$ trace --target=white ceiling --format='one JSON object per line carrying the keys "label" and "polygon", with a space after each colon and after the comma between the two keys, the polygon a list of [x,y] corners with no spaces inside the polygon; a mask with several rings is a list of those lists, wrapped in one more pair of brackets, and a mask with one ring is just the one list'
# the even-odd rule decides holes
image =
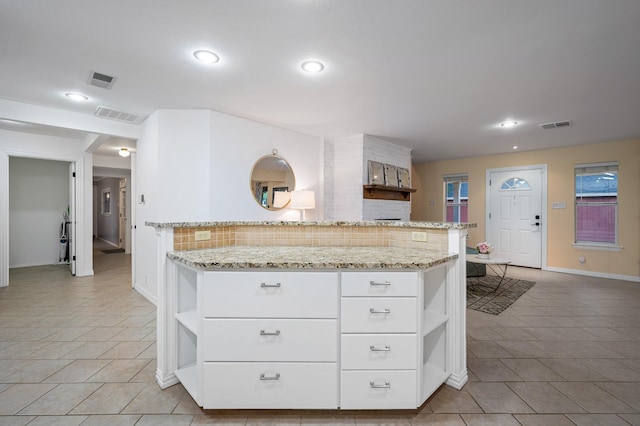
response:
{"label": "white ceiling", "polygon": [[[640,0],[187,0],[83,0],[0,0],[0,98],[79,112],[92,115],[100,104],[144,117],[160,108],[208,108],[331,139],[365,132],[412,148],[415,162],[510,152],[513,146],[529,150],[640,137]],[[92,70],[118,77],[111,91],[87,85]],[[208,48],[222,56],[219,64],[208,67],[193,60],[193,50]],[[300,72],[299,63],[312,57],[325,62],[326,70],[314,76]],[[537,124],[572,119],[572,127],[542,131]],[[73,103],[61,95],[70,91],[82,92],[91,99],[83,104]],[[521,124],[507,131],[496,125],[507,118]]]}

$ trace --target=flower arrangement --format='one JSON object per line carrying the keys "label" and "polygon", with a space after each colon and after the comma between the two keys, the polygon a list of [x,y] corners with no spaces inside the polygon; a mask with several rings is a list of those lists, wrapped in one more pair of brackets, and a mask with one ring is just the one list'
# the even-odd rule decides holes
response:
{"label": "flower arrangement", "polygon": [[481,242],[476,245],[476,248],[480,254],[488,254],[492,252],[493,250],[493,245],[487,242]]}

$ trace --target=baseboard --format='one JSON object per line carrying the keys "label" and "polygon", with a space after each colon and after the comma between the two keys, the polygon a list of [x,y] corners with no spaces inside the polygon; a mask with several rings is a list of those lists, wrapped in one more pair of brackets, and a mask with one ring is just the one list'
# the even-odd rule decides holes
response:
{"label": "baseboard", "polygon": [[136,284],[135,283],[134,288],[137,291],[148,300],[153,304],[157,306],[157,300],[155,296],[153,295],[147,290],[140,286]]}
{"label": "baseboard", "polygon": [[14,265],[9,265],[9,269],[13,269],[29,267],[44,266],[53,266],[64,265],[68,265],[68,263],[66,262],[61,262],[55,261],[57,262],[39,263],[41,262],[35,263],[30,263]]}
{"label": "baseboard", "polygon": [[589,276],[601,278],[614,279],[628,281],[636,282],[640,282],[640,276],[631,276],[625,275],[604,273],[600,272],[579,270],[566,268],[547,267],[542,269],[550,272],[567,273],[577,275]]}
{"label": "baseboard", "polygon": [[98,236],[97,239],[107,244],[116,248],[120,248],[118,243],[117,243],[110,241]]}

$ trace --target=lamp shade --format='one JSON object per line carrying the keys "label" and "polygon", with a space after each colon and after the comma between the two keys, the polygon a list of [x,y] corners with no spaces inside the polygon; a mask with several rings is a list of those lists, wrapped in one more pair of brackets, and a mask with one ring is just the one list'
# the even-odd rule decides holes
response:
{"label": "lamp shade", "polygon": [[303,210],[308,209],[315,209],[315,195],[314,191],[310,190],[297,190],[291,192],[291,201],[290,208],[295,209]]}

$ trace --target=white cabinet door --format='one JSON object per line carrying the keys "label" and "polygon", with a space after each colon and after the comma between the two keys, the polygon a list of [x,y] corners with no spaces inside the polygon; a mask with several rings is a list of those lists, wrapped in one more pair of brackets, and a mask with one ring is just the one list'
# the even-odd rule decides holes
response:
{"label": "white cabinet door", "polygon": [[416,333],[417,327],[417,315],[416,298],[383,298],[342,298],[341,315],[341,333]]}
{"label": "white cabinet door", "polygon": [[335,409],[338,405],[337,364],[331,363],[204,363],[204,389],[202,401],[204,409]]}
{"label": "white cabinet door", "polygon": [[264,319],[204,319],[202,329],[203,361],[304,361],[337,362],[337,320]]}

